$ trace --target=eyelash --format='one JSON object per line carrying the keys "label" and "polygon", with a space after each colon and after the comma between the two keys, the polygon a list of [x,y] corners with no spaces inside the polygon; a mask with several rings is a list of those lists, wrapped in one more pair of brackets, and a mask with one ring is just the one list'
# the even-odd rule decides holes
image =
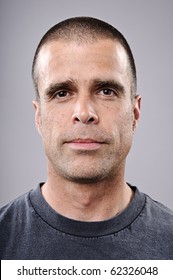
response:
{"label": "eyelash", "polygon": [[[105,89],[101,89],[96,92],[97,95],[101,95],[107,97],[113,97],[118,95],[114,90],[107,88],[103,88]],[[60,90],[62,91],[58,91],[54,93],[52,98],[63,99],[64,99],[71,94],[69,92],[68,90]],[[104,92],[106,93],[106,92],[111,94],[104,94]],[[64,96],[59,96],[62,94]],[[102,91],[102,95],[101,93]]]}
{"label": "eyelash", "polygon": [[61,98],[65,98],[66,96],[61,97],[57,95],[60,94],[58,95],[66,93],[67,95],[68,93],[68,91],[62,90],[63,91],[55,92],[54,97],[58,97],[57,98],[59,97],[61,100]]}
{"label": "eyelash", "polygon": [[111,94],[106,94],[106,96],[109,96],[116,95],[115,91],[111,89],[107,88],[100,90],[99,93],[102,92],[104,92],[105,91],[110,93],[111,91]]}

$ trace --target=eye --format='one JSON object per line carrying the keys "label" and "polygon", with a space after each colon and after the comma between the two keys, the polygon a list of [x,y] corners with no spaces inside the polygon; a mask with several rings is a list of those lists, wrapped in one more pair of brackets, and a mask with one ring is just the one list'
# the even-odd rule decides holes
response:
{"label": "eye", "polygon": [[111,89],[102,89],[102,91],[101,89],[99,93],[104,96],[114,96],[117,94]]}
{"label": "eye", "polygon": [[55,98],[59,98],[59,99],[67,97],[69,94],[67,91],[58,91],[60,92],[56,92],[54,95]]}

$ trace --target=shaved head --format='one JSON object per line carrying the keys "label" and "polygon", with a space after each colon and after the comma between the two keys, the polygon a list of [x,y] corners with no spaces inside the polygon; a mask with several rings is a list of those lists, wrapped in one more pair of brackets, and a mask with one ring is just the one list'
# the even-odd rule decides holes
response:
{"label": "shaved head", "polygon": [[36,50],[34,57],[32,68],[32,76],[36,92],[36,97],[39,98],[38,86],[39,72],[37,65],[38,65],[39,55],[40,51],[44,45],[48,44],[49,42],[59,40],[67,42],[74,42],[78,44],[91,44],[99,40],[106,39],[117,41],[123,46],[126,52],[128,57],[131,82],[131,92],[134,97],[136,93],[136,69],[134,59],[129,45],[123,35],[115,28],[111,25],[103,21],[99,20],[95,18],[87,17],[74,17],[76,18],[71,18],[63,21],[55,25],[50,29],[46,33],[41,40]]}

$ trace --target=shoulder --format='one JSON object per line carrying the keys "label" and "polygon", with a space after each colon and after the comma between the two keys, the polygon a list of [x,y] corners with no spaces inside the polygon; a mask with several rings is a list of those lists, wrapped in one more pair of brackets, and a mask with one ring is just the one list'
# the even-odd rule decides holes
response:
{"label": "shoulder", "polygon": [[29,192],[28,192],[13,200],[4,206],[0,208],[0,224],[1,224],[6,221],[10,221],[9,222],[12,220],[21,219],[19,218],[25,214],[23,213],[26,213],[30,207],[29,198]]}
{"label": "shoulder", "polygon": [[157,215],[162,216],[160,217],[165,217],[165,216],[169,219],[173,220],[173,211],[161,203],[153,199],[149,196],[145,194],[146,198],[146,206],[153,212]]}
{"label": "shoulder", "polygon": [[159,202],[153,199],[149,196],[145,194],[146,200],[145,206],[142,212],[145,213],[146,219],[146,224],[152,224],[152,226],[157,228],[161,230],[160,231],[170,232],[171,235],[173,235],[173,211]]}

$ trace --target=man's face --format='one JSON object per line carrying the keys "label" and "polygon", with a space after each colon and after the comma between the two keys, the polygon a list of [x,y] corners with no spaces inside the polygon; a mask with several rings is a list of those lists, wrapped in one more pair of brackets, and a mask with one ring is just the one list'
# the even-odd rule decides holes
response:
{"label": "man's face", "polygon": [[128,59],[126,53],[121,45],[116,41],[106,40],[99,40],[94,43],[82,44],[78,44],[74,42],[54,41],[50,42],[41,49],[38,60],[38,88],[40,96],[40,101],[34,101],[36,113],[36,124],[42,137],[46,155],[48,160],[48,165],[49,171],[64,179],[80,183],[92,183],[102,181],[103,179],[110,180],[124,170],[125,160],[132,143],[133,134],[139,115],[140,98],[136,97],[132,102],[131,93],[131,82]]}

